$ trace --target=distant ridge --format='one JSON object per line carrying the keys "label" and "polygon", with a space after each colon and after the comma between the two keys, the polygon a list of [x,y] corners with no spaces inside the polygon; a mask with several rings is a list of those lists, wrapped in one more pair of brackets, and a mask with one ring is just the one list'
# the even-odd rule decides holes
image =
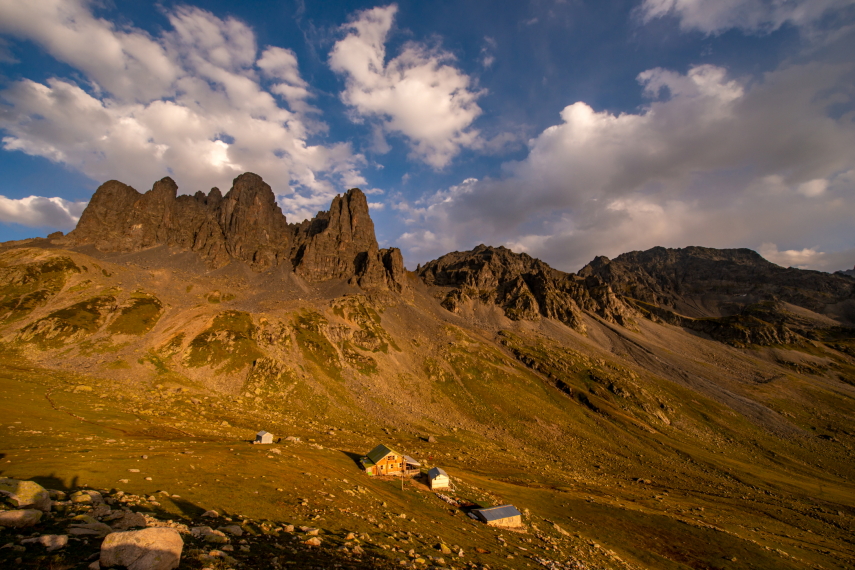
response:
{"label": "distant ridge", "polygon": [[235,178],[230,191],[224,197],[216,187],[207,195],[200,191],[193,195],[177,195],[178,186],[170,177],[162,178],[145,195],[116,180],[107,181],[98,188],[81,217],[77,227],[58,242],[66,246],[91,245],[104,252],[133,252],[160,245],[198,253],[210,268],[219,268],[235,260],[242,261],[258,272],[277,266],[285,266],[310,282],[345,279],[364,288],[387,288],[399,292],[405,285],[403,261],[399,248],[379,249],[365,194],[355,188],[334,198],[329,211],[319,212],[316,217],[298,224],[289,224],[276,203],[272,189],[257,174],[245,173]]}

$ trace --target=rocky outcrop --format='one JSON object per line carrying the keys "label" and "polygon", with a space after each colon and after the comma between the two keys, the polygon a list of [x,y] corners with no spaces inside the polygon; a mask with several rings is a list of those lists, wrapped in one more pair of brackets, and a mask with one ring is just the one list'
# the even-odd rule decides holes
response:
{"label": "rocky outcrop", "polygon": [[[658,247],[645,251],[622,254],[613,260],[599,256],[578,273],[587,279],[596,278],[606,284],[624,300],[651,318],[700,332],[720,341],[735,345],[766,345],[795,343],[803,336],[812,337],[814,328],[826,326],[820,317],[831,307],[851,302],[855,297],[855,284],[845,276],[777,266],[750,249],[717,249],[698,247],[671,249]],[[813,318],[795,308],[805,309],[817,315]]]}
{"label": "rocky outcrop", "polygon": [[823,272],[781,267],[766,260],[756,252],[748,249],[717,249],[698,247],[671,249],[657,247],[646,251],[625,253],[612,260],[599,256],[578,273],[582,277],[596,276],[621,296],[672,309],[690,317],[718,317],[739,313],[743,306],[761,301],[781,301],[820,313],[829,305],[853,298],[855,287],[852,281],[844,277]]}
{"label": "rocky outcrop", "polygon": [[541,261],[524,254],[517,254],[506,248],[481,245],[471,251],[450,253],[419,268],[418,275],[428,285],[436,288],[444,308],[457,313],[467,301],[472,300],[500,306],[508,318],[515,320],[535,320],[543,317],[558,320],[579,331],[584,331],[583,311],[594,313],[608,321],[627,325],[635,312],[614,295],[609,286],[597,277],[583,278],[556,270]]}
{"label": "rocky outcrop", "polygon": [[398,249],[379,250],[365,195],[357,188],[335,198],[329,210],[299,224],[289,224],[276,202],[272,189],[257,174],[245,173],[236,178],[230,191],[224,197],[216,187],[209,194],[177,195],[177,184],[168,176],[156,183],[145,195],[118,181],[107,181],[96,191],[74,230],[56,241],[67,246],[93,245],[104,252],[134,252],[160,245],[197,252],[211,268],[219,268],[235,260],[244,262],[257,272],[282,265],[292,269],[308,281],[317,282],[333,279],[345,279],[364,288],[386,288],[399,291],[406,287],[402,257]]}

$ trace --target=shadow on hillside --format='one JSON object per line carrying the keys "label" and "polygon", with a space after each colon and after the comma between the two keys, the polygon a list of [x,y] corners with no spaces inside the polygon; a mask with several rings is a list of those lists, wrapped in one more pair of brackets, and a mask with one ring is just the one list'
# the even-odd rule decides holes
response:
{"label": "shadow on hillside", "polygon": [[344,454],[353,461],[356,466],[362,469],[362,465],[359,460],[365,455],[342,450],[338,450]]}

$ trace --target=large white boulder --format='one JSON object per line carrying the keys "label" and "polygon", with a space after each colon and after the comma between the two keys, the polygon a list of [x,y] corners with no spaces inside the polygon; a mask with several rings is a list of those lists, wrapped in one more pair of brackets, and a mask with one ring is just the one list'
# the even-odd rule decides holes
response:
{"label": "large white boulder", "polygon": [[117,532],[107,535],[101,546],[100,557],[100,564],[102,568],[109,568],[115,566],[125,567],[129,570],[171,570],[178,567],[183,549],[183,541],[177,530],[170,528],[158,527],[135,531]]}

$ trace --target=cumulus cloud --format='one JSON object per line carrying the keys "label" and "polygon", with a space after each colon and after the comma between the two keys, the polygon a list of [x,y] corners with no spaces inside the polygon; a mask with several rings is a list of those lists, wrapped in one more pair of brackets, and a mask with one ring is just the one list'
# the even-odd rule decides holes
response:
{"label": "cumulus cloud", "polygon": [[344,26],[348,34],[335,44],[329,59],[332,69],[346,77],[346,87],[341,96],[343,102],[352,108],[358,117],[379,120],[385,132],[403,135],[409,141],[412,155],[437,169],[444,168],[464,148],[479,145],[479,132],[470,126],[482,111],[476,102],[481,93],[471,89],[471,79],[449,63],[454,59],[451,54],[413,42],[407,43],[400,54],[387,62],[385,44],[397,11],[395,4],[361,11],[354,21]]}
{"label": "cumulus cloud", "polygon": [[[640,112],[615,114],[595,110],[582,101],[567,106],[561,113],[561,121],[529,142],[530,152],[523,161],[505,164],[507,175],[501,179],[470,180],[416,202],[397,205],[410,227],[401,238],[412,261],[424,261],[451,249],[466,249],[481,242],[504,245],[533,254],[564,270],[577,270],[595,255],[614,256],[622,252],[658,246],[760,247],[764,243],[778,243],[784,250],[810,248],[828,252],[845,250],[851,240],[851,220],[855,214],[855,160],[850,152],[855,144],[855,129],[849,116],[832,117],[827,109],[848,95],[849,67],[818,64],[789,65],[750,82],[730,77],[724,68],[707,65],[693,67],[684,74],[658,68],[642,72],[637,79],[649,101]],[[820,267],[819,256],[808,262]]]}
{"label": "cumulus cloud", "polygon": [[0,32],[38,43],[54,57],[84,73],[88,84],[55,77],[40,83],[27,78],[11,83],[0,95],[6,107],[0,116],[4,148],[46,158],[76,168],[99,182],[115,177],[144,191],[161,176],[172,175],[185,193],[230,184],[231,178],[247,170],[257,172],[284,196],[280,200],[290,217],[308,217],[328,202],[346,180],[359,179],[358,168],[365,161],[346,144],[310,145],[309,136],[325,126],[307,116],[318,111],[307,102],[312,95],[301,75],[294,53],[271,45],[259,52],[253,30],[236,18],[221,19],[199,8],[182,6],[167,13],[171,27],[157,38],[128,26],[121,27],[92,15],[89,2],[82,0],[49,0],[37,3],[20,0],[0,2]]}
{"label": "cumulus cloud", "polygon": [[828,13],[852,5],[852,0],[644,0],[640,7],[642,17],[646,21],[667,16],[677,16],[682,30],[696,30],[709,34],[716,34],[735,28],[748,32],[768,33],[777,29],[786,24],[797,26],[806,26],[816,23]]}
{"label": "cumulus cloud", "polygon": [[65,229],[72,229],[76,224],[82,212],[86,206],[88,202],[73,202],[57,197],[48,197],[33,196],[17,199],[11,199],[0,195],[0,222],[15,223],[31,227],[41,227]]}

